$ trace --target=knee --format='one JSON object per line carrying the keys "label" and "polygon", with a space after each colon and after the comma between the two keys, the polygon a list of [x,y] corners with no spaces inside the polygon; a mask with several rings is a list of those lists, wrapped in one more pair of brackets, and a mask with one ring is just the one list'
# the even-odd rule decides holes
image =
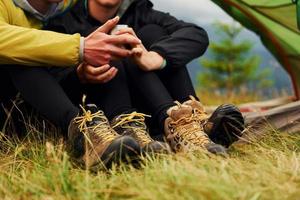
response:
{"label": "knee", "polygon": [[162,27],[158,25],[154,24],[150,24],[143,26],[137,33],[137,35],[142,41],[146,48],[149,49],[152,44],[153,44],[160,39],[160,38],[165,36],[168,35],[167,31]]}

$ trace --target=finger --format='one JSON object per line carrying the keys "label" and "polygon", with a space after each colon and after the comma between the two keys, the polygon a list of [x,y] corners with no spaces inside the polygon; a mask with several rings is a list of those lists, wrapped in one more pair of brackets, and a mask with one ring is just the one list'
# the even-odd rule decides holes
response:
{"label": "finger", "polygon": [[134,48],[130,51],[132,51],[132,54],[137,55],[141,55],[143,53],[143,49],[138,47]]}
{"label": "finger", "polygon": [[109,33],[118,23],[120,18],[117,16],[114,18],[109,20],[104,24],[95,31],[98,31],[104,33]]}
{"label": "finger", "polygon": [[114,72],[116,69],[117,68],[113,67],[111,68],[107,71],[100,75],[96,76],[94,76],[89,74],[88,73],[86,77],[89,82],[94,83],[104,83],[104,81],[105,81],[110,78],[110,77]]}
{"label": "finger", "polygon": [[85,83],[86,79],[85,81],[84,65],[82,62],[81,64],[77,66],[76,73],[77,71],[77,76],[79,79],[81,83]]}
{"label": "finger", "polygon": [[109,48],[107,48],[108,53],[114,57],[119,57],[123,58],[128,57],[132,55],[132,51],[121,47],[119,47],[115,45],[110,45]]}
{"label": "finger", "polygon": [[134,36],[137,37],[137,36],[133,29],[131,28],[123,28],[115,32],[115,35],[119,35],[126,34],[126,33]]}
{"label": "finger", "polygon": [[119,69],[115,69],[110,75],[110,76],[106,78],[103,82],[106,83],[110,81],[114,78],[115,78],[116,74],[117,76],[118,70]]}
{"label": "finger", "polygon": [[102,81],[104,84],[105,82],[105,81],[109,80],[117,70],[115,67],[112,67],[112,68],[103,74],[102,74],[98,76],[97,75],[97,80]]}
{"label": "finger", "polygon": [[112,56],[111,59],[111,61],[118,61],[122,59],[122,57],[116,56]]}
{"label": "finger", "polygon": [[127,44],[132,45],[136,45],[141,44],[141,40],[129,34],[125,34],[121,35],[111,35],[107,38],[107,42],[117,45],[125,45]]}
{"label": "finger", "polygon": [[76,70],[78,74],[79,73],[82,73],[83,71],[83,65],[85,64],[82,63],[78,65]]}
{"label": "finger", "polygon": [[90,65],[86,65],[85,68],[85,73],[86,73],[93,76],[97,76],[109,70],[110,69],[110,65],[108,64],[98,67],[95,67]]}

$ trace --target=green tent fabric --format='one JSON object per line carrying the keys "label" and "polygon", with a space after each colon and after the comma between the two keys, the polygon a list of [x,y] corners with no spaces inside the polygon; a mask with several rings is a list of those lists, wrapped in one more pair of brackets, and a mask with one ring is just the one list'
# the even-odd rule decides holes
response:
{"label": "green tent fabric", "polygon": [[300,1],[299,0],[295,0],[295,2],[297,5],[297,17],[298,25],[298,29],[300,29]]}
{"label": "green tent fabric", "polygon": [[258,35],[259,35],[263,43],[272,53],[278,60],[290,75],[294,87],[295,95],[299,100],[300,96],[300,29],[299,31],[300,23],[300,0],[211,0],[218,5],[234,18],[247,28],[253,31]]}

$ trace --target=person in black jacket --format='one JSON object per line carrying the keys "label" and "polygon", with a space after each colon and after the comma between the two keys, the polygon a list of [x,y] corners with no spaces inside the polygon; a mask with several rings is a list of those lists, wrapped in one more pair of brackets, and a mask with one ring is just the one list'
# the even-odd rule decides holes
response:
{"label": "person in black jacket", "polygon": [[[205,146],[212,151],[217,151],[221,148],[213,144],[202,130],[205,129],[207,133],[211,133],[211,138],[228,147],[233,141],[237,139],[236,134],[240,134],[242,128],[243,120],[239,111],[236,107],[227,105],[218,108],[217,112],[223,114],[231,112],[238,120],[231,125],[235,128],[225,127],[231,130],[235,136],[226,141],[229,137],[224,137],[220,140],[216,139],[225,133],[220,134],[224,129],[222,125],[213,119],[209,119],[203,112],[203,107],[198,100],[186,67],[187,63],[200,56],[206,51],[208,44],[208,36],[204,29],[195,25],[181,21],[168,14],[152,9],[153,5],[150,1],[146,0],[80,0],[69,13],[50,22],[48,28],[52,30],[69,33],[79,33],[86,35],[93,31],[107,20],[117,15],[120,17],[120,24],[126,24],[130,28],[125,28],[113,33],[118,35],[127,34],[133,35],[141,39],[144,45],[140,45],[131,47],[135,53],[130,59],[123,59],[119,67],[125,68],[127,73],[133,104],[140,112],[149,113],[153,116],[152,124],[158,125],[160,132],[165,132],[173,149],[177,151],[173,144],[187,141],[195,146]],[[186,120],[180,113],[176,115],[176,110],[183,110],[187,107],[191,108],[191,115],[192,121],[197,121],[200,125],[197,130],[190,130],[182,129],[183,123],[177,124],[175,118]],[[191,120],[186,121],[184,125],[191,125]],[[176,101],[183,103],[178,105],[173,102]],[[186,138],[186,132],[190,132]],[[173,141],[175,137],[177,141]],[[186,149],[193,149],[189,147]]]}

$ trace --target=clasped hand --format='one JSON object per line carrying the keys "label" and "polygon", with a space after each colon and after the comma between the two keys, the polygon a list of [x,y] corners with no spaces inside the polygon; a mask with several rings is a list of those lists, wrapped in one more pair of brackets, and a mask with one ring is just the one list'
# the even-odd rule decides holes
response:
{"label": "clasped hand", "polygon": [[[118,24],[119,17],[115,17],[115,18],[107,21],[104,25],[100,27],[94,32],[85,39],[84,55],[84,62],[80,64],[77,68],[77,73],[79,78],[82,83],[105,83],[113,79],[118,73],[118,69],[113,66],[110,66],[110,61],[117,60],[128,57],[131,57],[136,64],[144,71],[151,71],[156,70],[160,68],[163,62],[163,58],[157,53],[152,51],[148,51],[143,45],[135,33],[132,28],[125,28],[118,31],[112,35],[109,34],[112,29]],[[130,50],[123,48],[126,45],[132,47]],[[97,51],[95,51],[95,45],[96,45]],[[96,40],[97,44],[95,44]]]}

